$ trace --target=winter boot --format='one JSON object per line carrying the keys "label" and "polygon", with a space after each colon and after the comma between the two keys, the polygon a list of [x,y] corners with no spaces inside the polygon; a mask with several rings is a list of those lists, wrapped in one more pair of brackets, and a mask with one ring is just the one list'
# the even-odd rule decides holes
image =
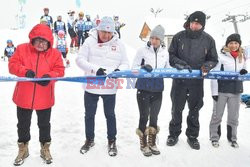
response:
{"label": "winter boot", "polygon": [[212,146],[216,148],[220,147],[219,146],[219,141],[214,140],[213,142],[212,140]]}
{"label": "winter boot", "polygon": [[200,149],[200,145],[198,140],[195,138],[188,138],[187,141],[189,145],[192,149],[199,150]]}
{"label": "winter boot", "polygon": [[113,140],[108,140],[108,154],[111,156],[116,156],[117,154],[116,140],[115,139]]}
{"label": "winter boot", "polygon": [[23,164],[24,163],[24,159],[28,157],[29,156],[28,143],[29,142],[25,143],[21,142],[19,143],[18,141],[18,147],[19,149],[18,154],[14,162],[15,167],[16,166],[19,166]]}
{"label": "winter boot", "polygon": [[152,154],[152,152],[149,147],[147,143],[147,139],[148,131],[144,131],[146,132],[144,133],[138,128],[136,129],[136,133],[139,137],[140,141],[140,149],[144,156],[151,156]]}
{"label": "winter boot", "polygon": [[50,153],[49,147],[50,147],[51,142],[44,142],[46,143],[41,143],[41,147],[40,154],[42,155],[40,155],[43,160],[44,160],[46,164],[51,164],[52,162],[52,157]]}
{"label": "winter boot", "polygon": [[231,146],[235,148],[239,148],[239,146],[237,142],[235,141],[231,141]]}
{"label": "winter boot", "polygon": [[156,127],[158,128],[156,129],[153,127],[148,127],[149,132],[148,139],[148,144],[150,149],[152,153],[152,154],[157,155],[161,154],[160,153],[160,151],[158,149],[156,145],[156,136],[159,132],[160,131],[160,127]]}
{"label": "winter boot", "polygon": [[80,153],[84,154],[90,150],[90,148],[94,146],[95,145],[94,140],[92,140],[86,139],[84,145],[81,147],[80,152]]}
{"label": "winter boot", "polygon": [[178,137],[174,136],[170,136],[172,135],[168,136],[167,143],[166,142],[167,146],[172,146],[176,145],[178,141]]}

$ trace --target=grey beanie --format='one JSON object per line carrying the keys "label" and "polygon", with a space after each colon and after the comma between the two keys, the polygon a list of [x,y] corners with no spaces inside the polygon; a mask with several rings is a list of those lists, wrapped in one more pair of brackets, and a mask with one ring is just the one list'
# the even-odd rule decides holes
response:
{"label": "grey beanie", "polygon": [[164,41],[165,33],[165,29],[160,25],[158,25],[151,31],[150,38],[153,37],[158,37],[156,38],[160,39],[161,43],[162,42]]}

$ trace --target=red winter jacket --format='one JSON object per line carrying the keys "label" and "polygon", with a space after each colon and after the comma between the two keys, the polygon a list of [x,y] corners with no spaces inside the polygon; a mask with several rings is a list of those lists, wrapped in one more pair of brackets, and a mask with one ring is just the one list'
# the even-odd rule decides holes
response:
{"label": "red winter jacket", "polygon": [[[52,48],[53,44],[53,37],[52,32],[47,25],[38,24],[30,31],[29,36],[30,42],[22,44],[17,47],[16,51],[9,62],[9,72],[19,77],[25,77],[27,70],[32,69],[36,74],[35,78],[41,78],[44,74],[48,74],[51,77],[64,77],[64,67],[62,58],[60,52],[56,49]],[[54,105],[54,89],[55,81],[51,81],[47,86],[42,86],[34,82],[17,82],[13,96],[13,100],[16,105],[23,108],[29,109],[33,109],[38,110],[50,108]],[[39,52],[35,49],[31,43],[32,39],[37,38],[35,37],[40,37],[45,39],[50,42],[50,47],[47,51]]]}

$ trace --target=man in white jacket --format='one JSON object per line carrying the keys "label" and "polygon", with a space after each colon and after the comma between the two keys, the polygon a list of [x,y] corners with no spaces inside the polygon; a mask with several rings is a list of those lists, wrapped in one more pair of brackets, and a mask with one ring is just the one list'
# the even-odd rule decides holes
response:
{"label": "man in white jacket", "polygon": [[[86,40],[79,52],[76,62],[79,67],[84,70],[86,75],[91,76],[105,75],[113,71],[117,71],[122,70],[129,69],[129,65],[124,44],[121,42],[116,33],[113,19],[110,17],[103,17],[100,23],[96,28],[92,29],[89,33],[90,36]],[[104,86],[96,87],[95,88],[87,84],[84,85],[85,91],[84,97],[85,111],[85,129],[86,139],[85,143],[81,148],[80,152],[84,154],[94,145],[94,129],[95,123],[94,123],[97,106],[97,103],[100,96],[103,99],[104,111],[107,122],[108,153],[111,157],[117,155],[116,140],[116,136],[117,132],[116,127],[116,121],[114,109],[115,107],[115,101],[117,89],[117,83],[115,79],[111,79],[113,80],[107,82],[108,78]]]}

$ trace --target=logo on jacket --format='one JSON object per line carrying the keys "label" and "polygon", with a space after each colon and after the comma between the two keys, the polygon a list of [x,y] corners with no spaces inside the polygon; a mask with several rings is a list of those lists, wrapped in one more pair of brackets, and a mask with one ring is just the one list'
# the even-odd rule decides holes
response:
{"label": "logo on jacket", "polygon": [[116,46],[112,46],[111,49],[112,51],[116,51]]}

